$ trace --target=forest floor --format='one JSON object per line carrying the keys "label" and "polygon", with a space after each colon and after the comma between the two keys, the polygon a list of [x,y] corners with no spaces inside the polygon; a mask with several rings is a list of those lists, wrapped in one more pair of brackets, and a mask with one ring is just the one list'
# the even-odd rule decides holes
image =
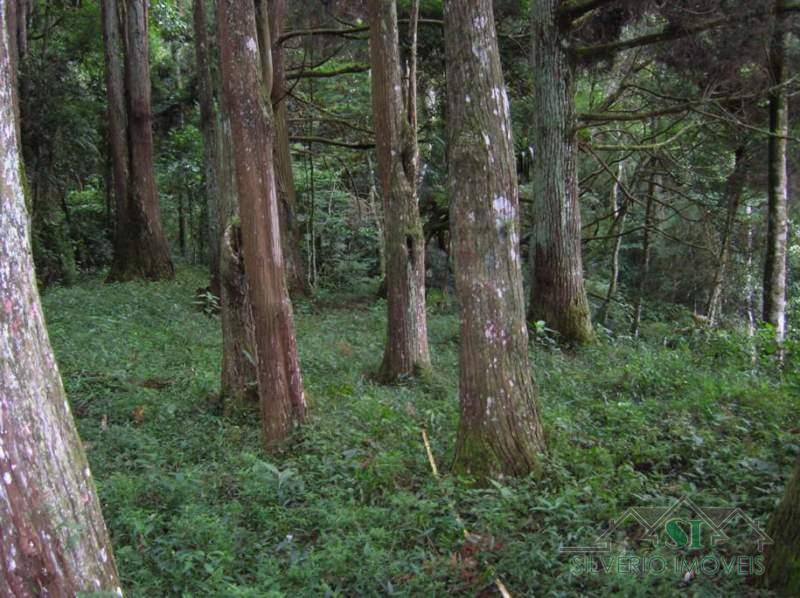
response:
{"label": "forest floor", "polygon": [[[203,272],[186,268],[170,283],[105,285],[97,278],[46,292],[44,301],[51,338],[97,483],[127,596],[261,596],[496,595],[493,579],[499,578],[514,596],[537,595],[754,595],[758,592],[740,569],[692,576],[670,568],[638,575],[625,570],[586,572],[582,559],[560,553],[559,547],[588,544],[631,506],[666,507],[687,495],[698,505],[739,507],[763,527],[778,500],[798,449],[798,378],[781,379],[766,360],[754,373],[746,343],[731,333],[673,333],[671,324],[652,322],[651,342],[617,337],[572,354],[538,343],[531,348],[549,451],[543,473],[538,479],[502,480],[483,490],[447,475],[457,428],[457,317],[452,313],[431,313],[430,334],[436,375],[430,383],[383,387],[370,383],[367,373],[379,364],[385,333],[383,302],[300,302],[295,309],[302,369],[310,405],[310,420],[278,455],[261,451],[258,421],[246,415],[224,418],[217,402],[221,342],[218,322],[193,305],[195,288],[206,285]],[[743,528],[722,545],[695,552],[666,545],[646,549],[637,543],[642,534],[628,521],[628,546],[639,555],[759,555]],[[433,478],[420,433],[425,425],[443,478]]]}

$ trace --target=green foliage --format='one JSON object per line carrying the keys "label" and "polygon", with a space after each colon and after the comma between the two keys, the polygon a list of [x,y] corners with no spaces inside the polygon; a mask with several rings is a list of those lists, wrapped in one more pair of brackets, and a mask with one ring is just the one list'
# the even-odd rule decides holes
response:
{"label": "green foliage", "polygon": [[48,324],[64,380],[97,483],[127,596],[425,595],[480,594],[499,576],[514,595],[737,595],[753,591],[737,577],[696,578],[688,588],[670,577],[573,576],[559,546],[587,542],[630,505],[663,506],[686,492],[699,504],[737,504],[764,525],[800,448],[793,427],[798,417],[796,373],[782,381],[774,370],[754,370],[747,357],[735,349],[747,339],[732,333],[682,336],[665,346],[661,337],[636,341],[622,337],[571,353],[536,348],[532,353],[549,450],[541,478],[498,481],[482,490],[448,474],[439,482],[432,477],[419,430],[426,426],[438,466],[447,474],[457,426],[457,315],[431,313],[429,326],[437,383],[384,387],[373,385],[365,374],[383,347],[385,307],[382,303],[350,305],[329,296],[334,308],[306,301],[296,305],[300,355],[311,409],[310,421],[281,452],[266,456],[260,448],[258,421],[223,417],[213,397],[218,391],[220,342],[218,324],[193,307],[194,289],[205,284],[206,272],[181,270],[173,283],[108,285],[92,279],[69,289],[56,288],[44,297]]}

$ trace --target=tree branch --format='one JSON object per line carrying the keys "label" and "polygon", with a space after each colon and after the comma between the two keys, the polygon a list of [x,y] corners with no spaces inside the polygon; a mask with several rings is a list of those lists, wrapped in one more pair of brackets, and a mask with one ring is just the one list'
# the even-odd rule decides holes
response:
{"label": "tree branch", "polygon": [[375,143],[366,141],[358,142],[349,142],[334,140],[316,136],[291,136],[290,141],[294,143],[303,143],[312,144],[314,143],[339,147],[356,150],[367,150],[375,148]]}

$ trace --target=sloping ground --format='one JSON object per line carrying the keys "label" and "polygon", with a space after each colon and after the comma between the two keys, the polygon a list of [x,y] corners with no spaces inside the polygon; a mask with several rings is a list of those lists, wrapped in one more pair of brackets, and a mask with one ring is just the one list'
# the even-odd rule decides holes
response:
{"label": "sloping ground", "polygon": [[[220,344],[219,324],[192,305],[194,289],[205,284],[202,272],[183,270],[174,283],[105,285],[96,280],[45,294],[45,307],[51,336],[98,486],[128,596],[308,596],[497,594],[493,581],[498,576],[514,595],[734,595],[756,592],[739,570],[687,577],[671,569],[641,577],[627,573],[586,572],[582,561],[559,553],[559,546],[586,544],[629,507],[663,507],[686,495],[702,506],[737,506],[763,526],[781,492],[798,447],[798,381],[779,383],[771,373],[752,374],[746,343],[734,337],[674,338],[669,348],[630,341],[607,342],[573,356],[539,348],[533,351],[550,451],[546,470],[540,480],[501,481],[484,490],[471,489],[464,479],[433,479],[419,430],[426,426],[439,467],[446,472],[457,424],[456,381],[457,317],[432,314],[431,338],[437,376],[430,384],[387,388],[372,385],[364,374],[380,362],[384,329],[382,304],[336,309],[305,303],[296,308],[302,367],[312,409],[310,422],[279,455],[266,455],[260,449],[257,423],[245,415],[226,420],[216,402]],[[664,546],[651,553],[672,557],[758,555],[743,529],[724,544],[694,552]],[[644,556],[640,530],[628,529],[629,547]],[[474,535],[464,539],[463,525]]]}

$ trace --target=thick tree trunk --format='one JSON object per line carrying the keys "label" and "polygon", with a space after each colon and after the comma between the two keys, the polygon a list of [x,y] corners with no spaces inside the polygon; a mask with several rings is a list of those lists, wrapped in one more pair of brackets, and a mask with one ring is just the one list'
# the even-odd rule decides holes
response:
{"label": "thick tree trunk", "polygon": [[[297,213],[298,209],[289,134],[286,74],[285,69],[285,51],[280,41],[287,15],[287,0],[258,0],[260,6],[267,4],[266,17],[270,43],[262,45],[262,52],[271,50],[272,83],[269,95],[273,106],[275,137],[273,152],[274,167],[276,180],[287,283],[290,293],[294,295],[303,295],[308,291],[302,249],[302,228]],[[260,36],[266,40],[266,31],[261,31]]]}
{"label": "thick tree trunk", "polygon": [[740,147],[736,149],[734,168],[726,182],[724,197],[726,209],[726,215],[720,238],[720,247],[717,262],[712,281],[711,289],[706,307],[706,315],[709,321],[710,325],[714,326],[718,320],[720,311],[724,278],[730,257],[731,244],[745,178],[744,148]]}
{"label": "thick tree trunk", "polygon": [[220,296],[220,240],[221,236],[220,225],[220,155],[218,123],[214,100],[214,89],[211,64],[207,17],[205,11],[205,0],[193,0],[193,14],[195,53],[201,129],[204,143],[204,164],[207,219],[207,227],[210,269],[210,289],[213,294]]}
{"label": "thick tree trunk", "polygon": [[798,460],[794,469],[793,474],[786,487],[783,499],[770,520],[767,531],[774,544],[767,546],[766,559],[766,571],[765,580],[769,589],[781,596],[800,596],[800,460]]}
{"label": "thick tree trunk", "polygon": [[581,245],[581,217],[579,203],[577,168],[577,139],[575,129],[575,67],[566,45],[566,34],[561,30],[556,14],[561,2],[557,0],[538,0],[532,3],[534,102],[536,106],[533,131],[534,147],[534,223],[531,255],[532,263],[532,279],[528,318],[532,321],[544,321],[567,343],[586,343],[594,338],[589,306],[584,284]]}
{"label": "thick tree trunk", "polygon": [[408,116],[416,112],[407,108],[403,97],[396,4],[393,0],[370,0],[370,55],[372,71],[372,100],[377,140],[378,173],[384,208],[384,241],[386,265],[387,313],[387,339],[382,363],[378,376],[381,381],[389,383],[405,377],[428,374],[431,366],[428,342],[425,300],[425,245],[422,225],[419,214],[416,184],[417,165],[416,130]]}
{"label": "thick tree trunk", "polygon": [[222,161],[220,184],[220,221],[223,234],[221,241],[220,267],[221,317],[223,344],[221,395],[226,411],[240,410],[251,405],[258,406],[258,399],[255,332],[242,251],[241,232],[230,123],[228,117],[224,117],[218,127]]}
{"label": "thick tree trunk", "polygon": [[[786,52],[788,33],[784,17],[778,12],[770,50],[770,62],[771,84],[775,87],[769,97],[770,131],[768,158],[769,167],[768,196],[768,220],[767,243],[763,287],[763,320],[775,327],[777,342],[782,342],[785,338],[788,226],[787,208],[788,198],[787,155],[788,137],[788,96],[785,84],[787,77]],[[776,0],[777,6],[781,8],[782,0]]]}
{"label": "thick tree trunk", "polygon": [[127,209],[122,221],[118,218],[115,243],[114,259],[108,281],[121,281],[141,278],[155,280],[174,277],[174,267],[170,257],[168,244],[162,229],[160,211],[155,179],[151,103],[148,28],[148,0],[125,0],[125,90],[127,99],[128,189]]}
{"label": "thick tree trunk", "polygon": [[258,382],[264,439],[268,449],[286,439],[294,424],[303,420],[305,415],[305,400],[298,359],[292,311],[286,284],[280,234],[280,221],[272,159],[274,134],[271,105],[261,99],[264,86],[260,61],[255,9],[251,0],[220,0],[218,21],[223,79],[226,107],[230,112],[237,185],[242,225],[243,251],[256,337]]}
{"label": "thick tree trunk", "polygon": [[491,0],[446,0],[444,16],[448,98],[447,140],[449,151],[449,191],[451,199],[451,228],[457,292],[460,305],[459,390],[461,412],[454,468],[481,479],[504,474],[523,475],[537,468],[544,442],[528,358],[528,339],[524,308],[519,242],[518,193],[508,100],[500,62]]}
{"label": "thick tree trunk", "polygon": [[80,592],[114,592],[121,596],[113,555],[86,457],[72,419],[46,330],[35,280],[28,231],[28,221],[20,175],[19,149],[15,130],[6,13],[0,9],[0,240],[0,435],[0,596],[31,597],[36,596],[71,597]]}

